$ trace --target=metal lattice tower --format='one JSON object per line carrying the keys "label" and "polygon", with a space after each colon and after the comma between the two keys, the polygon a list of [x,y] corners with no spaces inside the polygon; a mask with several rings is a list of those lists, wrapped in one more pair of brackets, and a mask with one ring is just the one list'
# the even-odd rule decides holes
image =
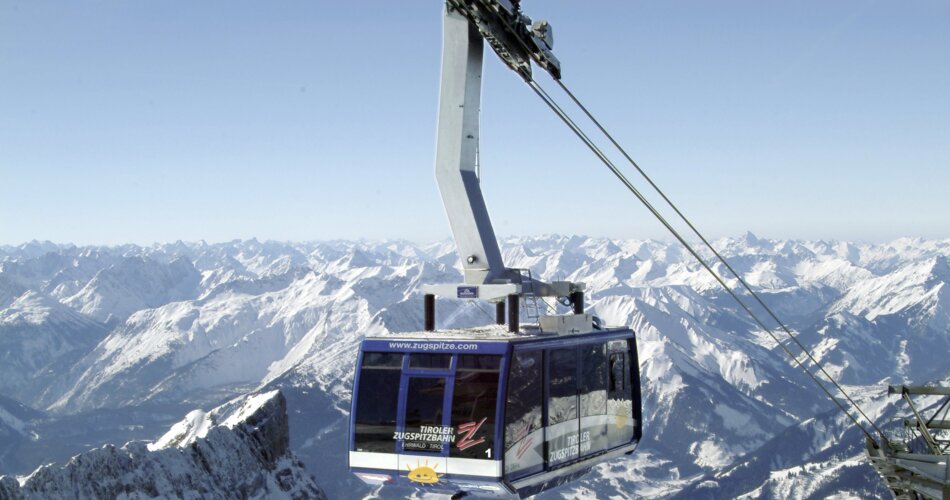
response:
{"label": "metal lattice tower", "polygon": [[[947,417],[950,410],[950,387],[937,387],[890,385],[887,394],[900,394],[909,407],[912,415],[904,420],[905,440],[885,440],[880,444],[868,438],[866,452],[870,461],[897,499],[914,499],[921,498],[950,500],[950,421]],[[913,396],[942,396],[929,417],[921,413],[919,402],[914,401]]]}

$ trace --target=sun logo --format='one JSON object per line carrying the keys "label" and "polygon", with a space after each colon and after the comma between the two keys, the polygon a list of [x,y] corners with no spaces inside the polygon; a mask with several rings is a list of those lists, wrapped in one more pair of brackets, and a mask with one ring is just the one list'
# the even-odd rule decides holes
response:
{"label": "sun logo", "polygon": [[437,462],[434,466],[430,467],[427,459],[424,465],[417,460],[416,468],[412,468],[408,463],[406,466],[409,472],[408,477],[410,481],[426,484],[431,484],[438,483],[441,476],[435,470],[439,465]]}
{"label": "sun logo", "polygon": [[628,417],[624,415],[618,415],[616,418],[615,423],[615,427],[618,429],[622,429],[627,425],[628,421]]}

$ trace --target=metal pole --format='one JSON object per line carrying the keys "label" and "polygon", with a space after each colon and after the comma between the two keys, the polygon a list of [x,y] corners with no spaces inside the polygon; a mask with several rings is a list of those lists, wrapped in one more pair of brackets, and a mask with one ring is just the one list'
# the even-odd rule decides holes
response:
{"label": "metal pole", "polygon": [[512,333],[516,333],[520,330],[519,319],[519,302],[520,296],[517,294],[510,294],[508,297],[508,331]]}
{"label": "metal pole", "polygon": [[505,303],[502,301],[496,303],[496,324],[501,325],[505,324]]}
{"label": "metal pole", "polygon": [[424,327],[425,331],[435,331],[435,296],[432,294],[424,294]]}
{"label": "metal pole", "polygon": [[580,291],[576,291],[571,293],[570,298],[573,308],[574,314],[584,314],[584,292]]}

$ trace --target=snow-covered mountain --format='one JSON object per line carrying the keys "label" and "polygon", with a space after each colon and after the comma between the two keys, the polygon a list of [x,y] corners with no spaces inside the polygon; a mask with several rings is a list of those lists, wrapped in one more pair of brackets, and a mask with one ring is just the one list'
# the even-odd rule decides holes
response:
{"label": "snow-covered mountain", "polygon": [[[155,246],[79,247],[36,242],[0,252],[0,341],[13,364],[0,364],[0,393],[43,411],[34,449],[63,433],[60,422],[91,421],[93,415],[130,423],[117,437],[155,436],[176,412],[208,407],[249,392],[281,388],[289,401],[292,449],[306,462],[331,498],[370,492],[345,473],[345,435],[353,357],[359,338],[370,332],[418,330],[423,322],[419,284],[460,281],[454,246],[448,242],[420,245],[400,241],[284,243],[250,240],[216,244],[179,242]],[[618,491],[631,495],[711,495],[806,498],[853,490],[865,495],[887,494],[880,486],[855,484],[876,477],[859,457],[861,440],[776,342],[756,325],[680,247],[666,242],[555,236],[506,239],[501,246],[508,266],[531,269],[537,277],[587,282],[589,309],[610,324],[630,324],[638,333],[646,436],[635,456],[601,466],[584,480],[549,494],[554,497]],[[712,242],[834,375],[865,396],[871,416],[893,417],[892,401],[884,401],[884,384],[941,380],[950,375],[949,240],[898,240],[883,244],[769,240],[750,234]],[[489,323],[494,317],[476,304],[446,300],[439,303],[439,328]],[[22,444],[0,444],[0,455],[21,457],[10,466],[35,468]]]}
{"label": "snow-covered mountain", "polygon": [[45,391],[56,386],[62,367],[71,365],[93,348],[108,332],[105,325],[35,290],[28,289],[0,310],[0,393],[34,405]]}
{"label": "snow-covered mountain", "polygon": [[[171,302],[194,298],[197,292],[201,276],[186,258],[178,258],[166,264],[138,256],[124,257],[115,264],[99,271],[80,289],[62,302],[87,315],[104,322],[122,321],[134,312],[142,309],[155,307]],[[64,289],[61,284],[56,291],[63,294]]]}
{"label": "snow-covered mountain", "polygon": [[119,448],[109,444],[75,456],[62,466],[44,465],[20,480],[8,476],[0,477],[0,499],[130,498],[176,497],[181,498],[264,498],[317,499],[326,498],[304,466],[289,449],[289,437],[285,399],[278,391],[239,398],[209,412],[192,412],[154,443],[131,442]]}

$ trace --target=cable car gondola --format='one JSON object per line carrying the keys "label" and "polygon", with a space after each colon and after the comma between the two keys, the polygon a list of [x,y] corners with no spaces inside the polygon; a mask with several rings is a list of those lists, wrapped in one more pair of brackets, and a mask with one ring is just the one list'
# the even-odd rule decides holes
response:
{"label": "cable car gondola", "polygon": [[[598,464],[635,450],[642,430],[639,376],[635,333],[627,327],[606,328],[584,311],[584,284],[563,281],[548,283],[534,278],[529,271],[505,268],[480,188],[477,159],[483,40],[519,75],[529,81],[533,63],[559,79],[561,66],[551,52],[551,28],[545,21],[532,24],[510,0],[446,0],[436,162],[436,178],[463,267],[464,284],[426,285],[424,331],[364,338],[359,349],[352,398],[348,457],[350,470],[371,485],[408,484],[434,491],[480,496],[529,496],[574,479]],[[435,331],[435,296],[496,303],[497,325],[465,330]],[[573,307],[572,314],[553,315],[525,314],[538,324],[520,325],[520,304],[535,305],[546,296]],[[576,203],[574,195],[547,204],[569,207]]]}
{"label": "cable car gondola", "polygon": [[525,497],[577,478],[599,463],[633,451],[641,436],[641,411],[637,350],[633,331],[622,328],[567,334],[550,333],[528,327],[513,334],[500,325],[464,331],[407,333],[365,338],[360,347],[352,405],[349,466],[365,483],[414,485],[438,491],[504,496],[515,494]]}

